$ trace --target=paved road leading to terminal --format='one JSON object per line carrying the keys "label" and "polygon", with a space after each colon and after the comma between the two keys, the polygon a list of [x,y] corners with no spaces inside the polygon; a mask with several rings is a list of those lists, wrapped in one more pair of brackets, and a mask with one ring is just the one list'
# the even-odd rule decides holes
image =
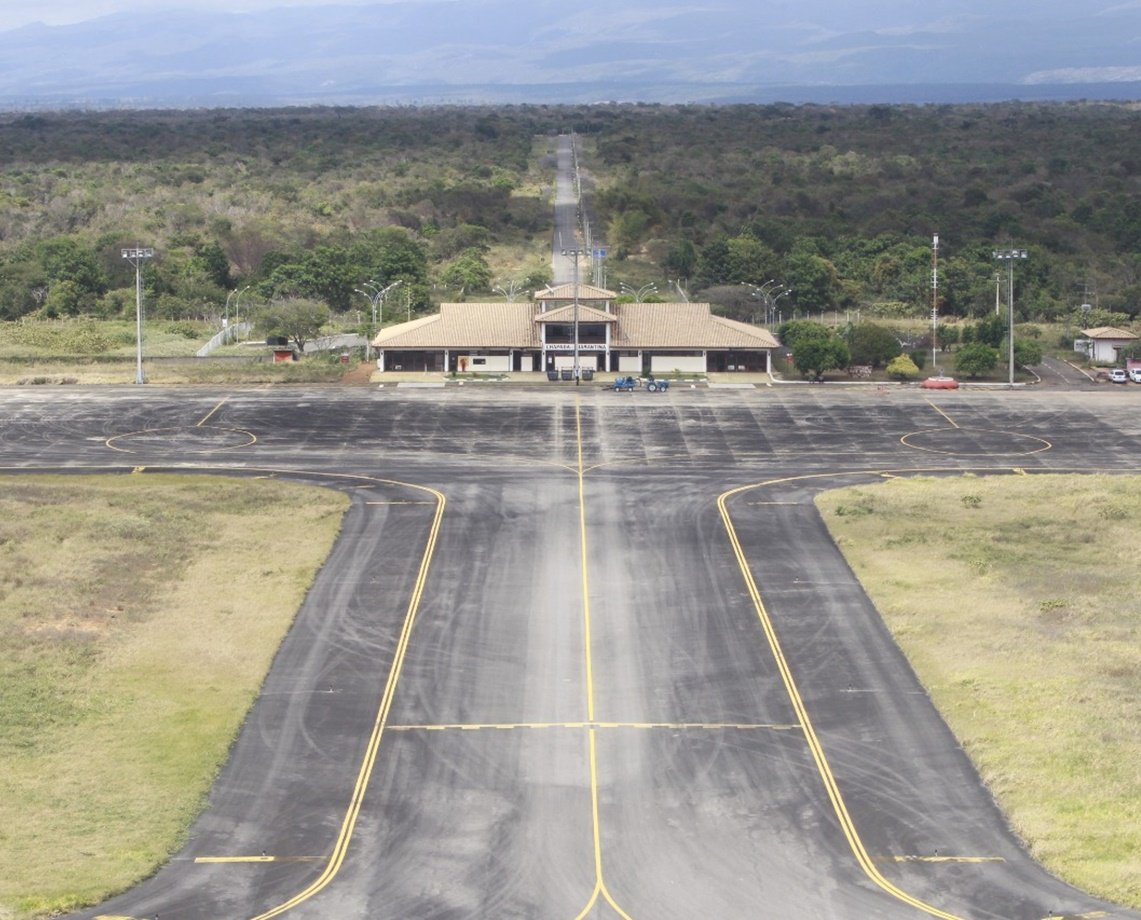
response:
{"label": "paved road leading to terminal", "polygon": [[81,917],[148,918],[626,918],[630,920],[798,918],[1139,918],[1065,886],[1038,868],[1018,845],[829,539],[811,503],[816,490],[894,475],[1034,475],[1057,471],[1141,471],[1139,393],[1124,387],[1081,392],[818,387],[613,393],[593,387],[500,389],[491,385],[440,390],[313,388],[224,391],[147,388],[0,390],[0,464],[6,471],[65,470],[148,476],[170,470],[294,477],[346,490],[353,498],[341,539],[312,589],[186,848],[152,879]]}

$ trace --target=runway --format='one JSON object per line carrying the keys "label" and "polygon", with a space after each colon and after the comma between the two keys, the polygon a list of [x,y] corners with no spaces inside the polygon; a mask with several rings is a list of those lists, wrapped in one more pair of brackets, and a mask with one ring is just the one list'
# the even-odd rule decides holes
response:
{"label": "runway", "polygon": [[618,394],[595,387],[502,389],[489,385],[430,390],[319,387],[228,391],[148,388],[0,390],[0,466],[6,471],[91,472],[146,476],[170,470],[296,478],[345,490],[353,499],[340,540],[310,593],[186,848],[150,880],[77,918],[625,918],[629,920],[772,918],[1140,918],[1067,887],[1038,868],[1015,839],[831,541],[811,504],[817,490],[894,476],[1140,471],[1141,415],[1133,389],[1039,392],[824,386]]}

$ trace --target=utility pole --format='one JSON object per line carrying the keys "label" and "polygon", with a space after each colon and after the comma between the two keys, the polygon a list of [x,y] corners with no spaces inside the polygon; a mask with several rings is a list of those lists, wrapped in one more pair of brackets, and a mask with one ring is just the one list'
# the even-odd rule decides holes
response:
{"label": "utility pole", "polygon": [[136,384],[142,384],[146,382],[142,365],[142,295],[141,272],[142,266],[146,260],[153,258],[155,251],[151,248],[136,248],[121,249],[121,257],[131,262],[135,269],[136,279],[136,337],[137,341],[136,356]]}

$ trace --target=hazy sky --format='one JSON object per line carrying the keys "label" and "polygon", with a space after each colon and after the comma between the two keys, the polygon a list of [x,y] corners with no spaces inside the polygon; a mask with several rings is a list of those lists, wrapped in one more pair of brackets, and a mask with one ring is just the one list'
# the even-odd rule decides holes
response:
{"label": "hazy sky", "polygon": [[[985,11],[992,17],[1036,15],[1047,20],[1092,15],[1106,10],[1141,9],[1141,0],[986,0],[948,0],[935,4],[918,0],[749,0],[674,0],[674,8],[715,11],[719,8],[741,9],[745,6],[767,6],[784,19],[795,19],[796,9],[815,19],[828,18],[830,9],[839,19],[864,18],[869,28],[886,28],[894,21],[906,30],[909,20],[927,22]],[[190,9],[198,11],[247,12],[286,6],[355,6],[389,2],[410,2],[406,0],[55,0],[40,4],[17,3],[12,0],[0,0],[0,31],[38,22],[53,25],[74,23],[113,13]],[[440,0],[410,0],[417,3],[432,3]]]}
{"label": "hazy sky", "polygon": [[188,9],[237,13],[288,6],[316,6],[329,5],[352,6],[388,2],[392,0],[180,0],[84,0],[55,0],[42,4],[17,3],[12,0],[0,0],[0,30],[7,30],[37,22],[49,25],[61,25],[79,22],[114,13],[152,11],[168,9]]}

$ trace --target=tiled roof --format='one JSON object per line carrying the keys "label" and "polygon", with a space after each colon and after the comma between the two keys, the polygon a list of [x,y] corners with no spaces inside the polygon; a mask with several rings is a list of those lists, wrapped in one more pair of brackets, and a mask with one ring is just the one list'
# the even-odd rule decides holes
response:
{"label": "tiled roof", "polygon": [[535,301],[541,301],[564,300],[573,301],[576,296],[575,290],[577,286],[577,299],[581,302],[597,300],[610,301],[617,297],[617,293],[605,289],[586,284],[563,283],[536,292],[533,296]]}
{"label": "tiled roof", "polygon": [[615,306],[618,319],[617,334],[611,346],[620,348],[777,348],[780,344],[769,331],[752,325],[712,315],[709,303],[628,303]]}
{"label": "tiled roof", "polygon": [[373,341],[373,346],[379,348],[402,348],[435,349],[461,347],[484,348],[540,348],[539,327],[531,321],[535,308],[531,303],[443,303],[437,315],[381,329]]}
{"label": "tiled roof", "polygon": [[[542,323],[550,322],[569,323],[574,321],[575,308],[573,304],[537,313],[535,317],[535,322]],[[578,316],[579,322],[603,323],[613,323],[617,321],[616,315],[580,303],[578,310]]]}
{"label": "tiled roof", "polygon": [[1129,331],[1114,327],[1099,327],[1082,331],[1087,338],[1094,339],[1117,339],[1126,340],[1138,338],[1137,336]]}
{"label": "tiled roof", "polygon": [[[384,328],[377,335],[371,344],[378,349],[408,349],[503,348],[539,349],[542,322],[573,322],[574,307],[568,306],[543,313],[532,303],[442,303],[439,314]],[[713,315],[709,303],[628,303],[616,305],[612,314],[579,304],[579,321],[615,323],[611,347],[618,349],[767,349],[780,347],[778,341],[767,329]]]}

